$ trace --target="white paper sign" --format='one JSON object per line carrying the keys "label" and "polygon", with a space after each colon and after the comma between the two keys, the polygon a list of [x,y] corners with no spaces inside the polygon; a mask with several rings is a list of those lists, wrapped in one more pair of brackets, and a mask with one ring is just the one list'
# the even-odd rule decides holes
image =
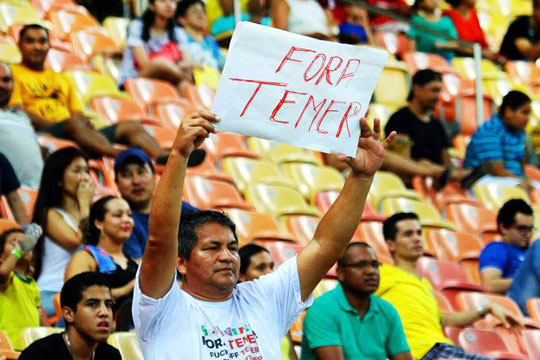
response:
{"label": "white paper sign", "polygon": [[366,113],[373,91],[387,59],[387,52],[369,47],[348,45],[319,40],[248,22],[240,22],[236,28],[211,110],[223,118],[217,126],[218,130],[243,134],[283,142],[317,151],[339,153],[354,157],[360,132],[359,121]]}

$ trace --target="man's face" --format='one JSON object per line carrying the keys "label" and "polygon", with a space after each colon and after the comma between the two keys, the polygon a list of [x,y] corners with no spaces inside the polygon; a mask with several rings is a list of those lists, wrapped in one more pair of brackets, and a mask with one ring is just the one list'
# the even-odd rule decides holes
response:
{"label": "man's face", "polygon": [[113,313],[112,308],[113,302],[110,290],[106,287],[95,285],[87,288],[83,292],[81,301],[77,305],[76,313],[67,307],[64,308],[64,316],[67,322],[76,329],[77,332],[86,337],[98,342],[106,342],[112,330]]}
{"label": "man's face", "polygon": [[228,227],[215,223],[206,223],[195,228],[198,240],[192,251],[189,259],[184,259],[179,256],[178,269],[184,280],[184,285],[192,292],[204,297],[214,297],[229,296],[238,281],[239,277],[240,258],[238,252],[238,243],[234,236],[233,232]]}
{"label": "man's face", "polygon": [[47,31],[43,29],[28,29],[19,41],[19,46],[22,56],[24,64],[28,64],[34,67],[43,67],[50,46]]}
{"label": "man's face", "polygon": [[528,248],[532,236],[534,232],[534,218],[532,215],[528,215],[521,213],[517,213],[515,217],[515,221],[510,227],[506,228],[501,224],[500,226],[504,241],[515,246],[522,248]]}
{"label": "man's face", "polygon": [[116,184],[123,198],[127,200],[131,205],[135,204],[139,206],[145,206],[151,201],[155,187],[155,176],[150,167],[149,164],[136,163],[132,163],[125,166],[116,173]]}
{"label": "man's face", "polygon": [[0,63],[0,107],[4,107],[8,105],[13,89],[13,80],[12,76],[11,71],[8,65]]}
{"label": "man's face", "polygon": [[205,9],[203,5],[199,3],[195,3],[187,9],[185,17],[180,17],[180,23],[185,27],[190,27],[197,31],[202,32],[206,30],[207,24],[207,20],[206,13]]}
{"label": "man's face", "polygon": [[379,285],[380,276],[379,273],[379,263],[375,253],[371,248],[357,247],[352,247],[347,250],[344,266],[338,267],[337,271],[338,279],[342,283],[343,287],[357,294],[371,294],[375,292]]}
{"label": "man's face", "polygon": [[505,123],[511,130],[518,131],[523,131],[526,127],[530,116],[531,110],[531,103],[527,103],[519,107],[514,110],[509,107],[506,107],[504,112],[505,119]]}
{"label": "man's face", "polygon": [[403,220],[396,223],[396,227],[397,231],[395,241],[386,241],[388,248],[395,258],[399,258],[409,260],[415,260],[419,258],[423,255],[423,243],[422,230],[419,220],[409,219],[407,220]]}
{"label": "man's face", "polygon": [[432,81],[422,85],[414,85],[414,95],[419,101],[422,107],[426,110],[434,110],[435,106],[439,100],[442,87],[442,81]]}
{"label": "man's face", "polygon": [[261,251],[253,256],[251,256],[249,265],[246,270],[245,274],[240,274],[240,281],[249,281],[257,279],[261,276],[269,273],[273,272],[274,268],[274,263],[269,253],[265,251]]}

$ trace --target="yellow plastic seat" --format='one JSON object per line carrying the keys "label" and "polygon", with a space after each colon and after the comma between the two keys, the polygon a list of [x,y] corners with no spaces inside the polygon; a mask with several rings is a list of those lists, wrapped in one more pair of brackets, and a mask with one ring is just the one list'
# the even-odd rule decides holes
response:
{"label": "yellow plastic seat", "polygon": [[432,227],[445,228],[451,230],[456,230],[455,225],[449,221],[443,220],[437,209],[432,205],[427,203],[409,199],[407,198],[388,198],[381,201],[381,211],[384,215],[389,216],[399,212],[412,212],[417,214],[420,220],[421,225],[427,227]]}
{"label": "yellow plastic seat", "polygon": [[312,204],[314,204],[314,199],[318,192],[333,190],[339,191],[343,188],[344,182],[341,174],[333,168],[326,166],[319,166],[307,163],[286,163],[280,166],[282,171],[298,188],[301,194]]}
{"label": "yellow plastic seat", "polygon": [[422,198],[420,194],[413,190],[407,189],[402,180],[394,173],[382,171],[378,171],[375,175],[368,196],[368,200],[374,209],[379,209],[381,201],[388,198],[406,198],[418,201],[422,201]]}
{"label": "yellow plastic seat", "polygon": [[90,71],[80,71],[76,70],[66,72],[66,74],[71,81],[76,90],[77,97],[83,107],[86,107],[93,98],[108,96],[109,97],[115,97],[119,98],[130,99],[129,96],[119,90],[112,78]]}
{"label": "yellow plastic seat", "polygon": [[137,360],[144,360],[143,354],[138,342],[137,336],[135,332],[115,332],[109,336],[108,341],[109,344],[115,347],[120,351],[122,359]]}
{"label": "yellow plastic seat", "polygon": [[22,57],[18,48],[17,45],[9,43],[0,43],[0,61],[10,64],[17,64],[21,62],[22,61]]}
{"label": "yellow plastic seat", "polygon": [[248,137],[247,142],[249,149],[258,154],[262,157],[277,164],[288,162],[304,162],[322,165],[321,159],[313,151],[301,148],[291,145],[254,137]]}
{"label": "yellow plastic seat", "polygon": [[313,292],[314,298],[316,298],[324,294],[329,291],[333,290],[337,285],[338,281],[334,279],[322,279],[316,287]]}
{"label": "yellow plastic seat", "polygon": [[126,18],[116,17],[107,17],[103,22],[103,26],[121,49],[125,48],[125,43],[127,36],[127,31],[130,21],[130,20]]}
{"label": "yellow plastic seat", "polygon": [[[391,107],[398,107],[406,104],[409,91],[409,83],[408,72],[404,64],[397,62],[391,65],[387,65],[383,70],[374,91],[374,97],[376,102]],[[392,92],[387,90],[392,89]]]}
{"label": "yellow plastic seat", "polygon": [[389,119],[393,113],[395,108],[384,104],[374,103],[370,103],[368,111],[366,115],[366,119],[369,125],[373,128],[374,120],[376,118],[378,118],[380,122],[381,132],[381,139],[385,139],[384,129]]}
{"label": "yellow plastic seat", "polygon": [[109,77],[113,78],[117,82],[119,78],[120,72],[121,61],[113,58],[107,57],[100,55],[96,55],[91,58],[90,62],[92,67],[102,74]]}
{"label": "yellow plastic seat", "polygon": [[[464,77],[471,80],[475,80],[475,69],[474,62],[473,58],[465,57],[457,57],[452,60],[452,68]],[[493,63],[487,59],[483,59],[481,65],[482,79],[497,79],[502,77],[506,77],[506,74],[502,71]]]}
{"label": "yellow plastic seat", "polygon": [[303,214],[307,215],[322,216],[319,210],[307,204],[305,200],[299,192],[291,187],[262,184],[255,184],[249,186],[246,192],[246,199],[255,206],[258,212],[262,212],[277,218],[280,216],[288,214]]}
{"label": "yellow plastic seat", "polygon": [[490,210],[497,212],[500,207],[506,202],[511,199],[521,199],[531,204],[531,202],[526,192],[522,188],[506,186],[494,183],[483,183],[481,184],[477,184],[473,186],[473,191],[477,199],[484,204],[484,206]]}
{"label": "yellow plastic seat", "polygon": [[16,24],[43,23],[36,11],[32,7],[16,6],[12,3],[8,3],[2,2],[0,5],[0,29],[6,34],[9,28],[9,27]]}
{"label": "yellow plastic seat", "polygon": [[53,334],[62,333],[64,330],[63,328],[49,327],[33,327],[31,328],[26,328],[21,331],[21,339],[23,347],[25,348],[35,341]]}
{"label": "yellow plastic seat", "polygon": [[227,157],[222,160],[221,165],[224,172],[233,179],[236,184],[238,189],[244,194],[250,184],[254,184],[261,183],[294,187],[293,183],[282,175],[274,164],[268,161],[254,159],[243,157]]}

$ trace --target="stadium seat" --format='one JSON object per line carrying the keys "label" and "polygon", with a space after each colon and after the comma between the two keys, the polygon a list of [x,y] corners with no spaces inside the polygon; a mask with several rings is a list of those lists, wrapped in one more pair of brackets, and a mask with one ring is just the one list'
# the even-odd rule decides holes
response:
{"label": "stadium seat", "polygon": [[103,32],[98,22],[93,16],[74,13],[61,9],[51,11],[48,13],[52,24],[53,32],[62,39],[68,39],[69,35],[73,32],[84,29],[92,29],[92,31]]}
{"label": "stadium seat", "polygon": [[[471,57],[457,57],[452,60],[452,68],[462,76],[466,78],[474,81],[476,77],[475,72],[474,59]],[[482,79],[498,79],[506,76],[504,72],[498,69],[496,65],[487,59],[483,59],[481,65]]]}
{"label": "stadium seat", "polygon": [[124,85],[126,90],[131,96],[135,102],[143,106],[147,111],[160,102],[181,101],[180,95],[175,87],[169,83],[165,81],[155,79],[143,78],[134,78],[126,81]]}
{"label": "stadium seat", "polygon": [[496,359],[507,360],[526,360],[526,357],[520,354],[514,354],[510,352],[503,340],[497,333],[488,330],[474,329],[467,328],[461,331],[458,337],[460,346],[466,351],[470,353],[476,353]]}
{"label": "stadium seat", "polygon": [[526,192],[522,188],[506,186],[495,183],[483,183],[481,184],[477,184],[473,186],[473,191],[479,201],[487,208],[493,211],[498,211],[499,208],[510,199],[521,199],[530,204],[530,199]]}
{"label": "stadium seat", "polygon": [[129,100],[110,97],[101,97],[90,100],[90,107],[95,111],[103,118],[108,120],[113,123],[132,120],[139,121],[143,123],[160,126],[161,122],[157,119],[146,114],[143,110],[136,102]]}
{"label": "stadium seat", "polygon": [[[38,190],[22,187],[20,187],[17,191],[30,218],[32,218],[34,207],[35,202],[37,198]],[[0,215],[5,218],[14,221],[16,220],[10,207],[5,196],[1,196],[0,199]]]}
{"label": "stadium seat", "polygon": [[26,347],[35,341],[41,339],[50,335],[60,333],[64,331],[64,328],[48,327],[34,327],[32,328],[26,328],[21,331],[21,338],[23,346]]}
{"label": "stadium seat", "polygon": [[508,78],[495,78],[493,79],[485,79],[482,81],[485,94],[486,94],[492,97],[497,105],[501,105],[502,99],[508,92],[514,88],[514,84],[512,84]]}
{"label": "stadium seat", "polygon": [[313,236],[320,220],[320,217],[313,216],[307,215],[291,215],[286,217],[286,225],[287,229],[293,236],[299,244],[305,245],[314,238]]}
{"label": "stadium seat", "polygon": [[7,34],[9,28],[13,25],[19,24],[23,24],[36,23],[43,24],[43,21],[39,17],[37,13],[34,9],[30,7],[26,7],[16,6],[12,4],[3,2],[0,5],[0,30]]}
{"label": "stadium seat", "polygon": [[20,229],[21,227],[17,222],[10,220],[2,218],[0,218],[0,234],[7,230],[14,229]]}
{"label": "stadium seat", "polygon": [[425,69],[429,69],[437,71],[442,73],[452,71],[450,65],[441,55],[419,52],[410,51],[403,54],[403,60],[407,66],[410,74],[415,74],[419,70]]}
{"label": "stadium seat", "polygon": [[256,207],[257,211],[270,215],[276,218],[283,215],[300,214],[318,216],[322,215],[317,209],[308,205],[305,200],[299,192],[291,187],[262,184],[251,184],[247,189],[245,194],[248,201]]}
{"label": "stadium seat", "polygon": [[122,359],[139,360],[144,360],[144,358],[138,342],[136,333],[132,332],[115,332],[110,335],[108,339],[108,343],[113,346],[117,348],[120,352]]}
{"label": "stadium seat", "polygon": [[82,30],[70,33],[70,39],[75,54],[88,61],[93,56],[101,53],[105,54],[109,53],[111,54],[120,52],[120,49],[115,41],[110,37],[101,33]]}
{"label": "stadium seat", "polygon": [[441,189],[436,188],[432,177],[414,176],[411,182],[414,190],[423,198],[430,202],[444,215],[445,207],[450,204],[457,203],[467,203],[475,205],[480,205],[479,202],[471,198],[464,189],[460,186],[458,182],[448,182],[445,187]]}
{"label": "stadium seat", "polygon": [[498,234],[496,222],[496,213],[483,207],[465,203],[457,203],[455,204],[450,204],[444,208],[444,214],[446,218],[456,224],[457,228],[460,232],[468,233],[474,235],[482,234],[491,235],[490,237],[496,236]]}
{"label": "stadium seat", "polygon": [[176,132],[175,131],[165,127],[152,125],[148,124],[144,124],[143,126],[146,131],[151,135],[162,148],[167,149],[171,149],[173,143],[176,136]]}
{"label": "stadium seat", "polygon": [[397,34],[390,32],[381,32],[379,31],[374,34],[376,44],[385,48],[392,54],[400,56],[409,50],[410,44],[410,40],[405,34],[401,33]]}
{"label": "stadium seat", "polygon": [[285,234],[280,231],[278,226],[272,218],[265,214],[239,209],[227,209],[226,212],[231,219],[236,225],[236,231],[239,238],[240,246],[258,240],[279,240],[295,242],[295,238]]}
{"label": "stadium seat", "polygon": [[115,83],[111,78],[94,72],[88,71],[73,70],[66,72],[67,77],[69,78],[76,90],[77,97],[84,109],[89,103],[91,99],[102,97],[112,97],[124,99],[130,99],[125,93],[119,91]]}
{"label": "stadium seat", "polygon": [[422,201],[420,194],[413,190],[407,189],[402,180],[396,174],[385,171],[379,171],[375,174],[368,196],[368,200],[374,209],[380,209],[381,201],[388,198],[406,198],[418,201]]}
{"label": "stadium seat", "polygon": [[114,57],[107,56],[99,54],[93,56],[90,60],[90,64],[95,70],[104,75],[111,77],[114,81],[118,82],[119,76],[120,76],[121,60]]}
{"label": "stadium seat", "polygon": [[[197,86],[202,85],[206,86],[213,90],[216,90],[218,86],[220,78],[221,73],[216,69],[212,67],[208,66],[204,66],[200,67],[195,67],[193,70],[193,75],[194,81]],[[210,91],[209,94],[213,97],[213,91]]]}
{"label": "stadium seat", "polygon": [[75,142],[68,140],[60,139],[52,136],[48,134],[41,134],[37,136],[41,147],[46,149],[50,154],[62,148],[67,147],[79,147]]}
{"label": "stadium seat", "polygon": [[532,298],[528,300],[526,304],[528,313],[529,313],[530,317],[539,323],[540,323],[540,298]]}
{"label": "stadium seat", "polygon": [[209,179],[197,176],[186,177],[184,185],[184,194],[187,201],[197,207],[204,209],[212,209],[237,208],[247,210],[253,210],[253,206],[244,201],[235,186],[227,182]]}
{"label": "stadium seat", "polygon": [[483,243],[476,237],[470,234],[452,231],[445,229],[427,229],[425,232],[425,238],[427,243],[433,250],[439,260],[457,263],[464,260],[473,259],[477,259],[479,256],[483,248]]}
{"label": "stadium seat", "polygon": [[179,101],[175,102],[168,102],[156,105],[154,109],[154,116],[156,116],[164,126],[174,130],[177,130],[181,123],[182,119],[193,112],[192,105],[185,101]]}
{"label": "stadium seat", "polygon": [[505,70],[514,82],[519,83],[529,84],[536,81],[540,78],[540,69],[535,63],[527,61],[508,61],[505,65]]}
{"label": "stadium seat", "polygon": [[62,51],[55,49],[56,48],[51,48],[48,53],[45,63],[45,67],[59,73],[69,70],[83,70],[90,71],[91,69],[87,62],[82,58],[74,53]]}
{"label": "stadium seat", "polygon": [[22,60],[22,56],[19,51],[18,46],[12,43],[5,42],[1,42],[0,45],[0,61],[10,64],[17,64],[21,62]]}
{"label": "stadium seat", "polygon": [[[434,292],[433,294],[443,314],[451,313],[455,312],[452,306],[452,305],[445,296],[438,292]],[[447,330],[447,328],[445,328],[445,333]]]}
{"label": "stadium seat", "polygon": [[103,22],[103,27],[107,30],[111,37],[116,43],[120,49],[123,49],[125,45],[125,41],[127,37],[127,31],[129,24],[130,20],[126,18],[118,17],[106,17]]}
{"label": "stadium seat", "polygon": [[20,354],[20,352],[15,351],[6,333],[2,330],[0,330],[0,358],[5,357],[6,360],[14,360],[19,358]]}
{"label": "stadium seat", "polygon": [[[212,160],[210,156],[206,156],[202,163],[195,167],[191,167],[187,169],[187,176],[197,176],[204,177],[210,179],[218,180],[228,182],[234,185],[234,180],[220,171],[216,169],[214,161]],[[156,166],[156,171],[162,172],[164,166],[160,165],[161,166]],[[200,148],[206,149],[204,145]]]}
{"label": "stadium seat", "polygon": [[526,329],[521,332],[525,349],[530,359],[540,359],[540,330],[536,330]]}
{"label": "stadium seat", "polygon": [[[399,107],[406,104],[409,91],[409,79],[406,67],[401,63],[396,63],[385,66],[380,76],[374,91],[374,98],[377,103],[393,108]],[[387,91],[390,87],[394,91]]]}
{"label": "stadium seat", "polygon": [[371,103],[369,106],[368,111],[365,117],[369,125],[372,127],[374,122],[374,118],[378,118],[380,122],[381,132],[381,139],[385,139],[384,129],[389,119],[394,112],[392,108],[386,105],[377,103]]}
{"label": "stadium seat", "polygon": [[372,247],[377,255],[380,262],[389,264],[393,264],[393,260],[385,241],[382,230],[383,224],[379,221],[361,221],[357,230],[358,235],[362,239]]}
{"label": "stadium seat", "polygon": [[263,241],[258,243],[269,251],[272,258],[274,262],[275,268],[279,267],[283,263],[294,256],[303,249],[303,246],[292,242],[282,241]]}
{"label": "stadium seat", "polygon": [[338,283],[338,281],[334,279],[322,279],[316,287],[314,291],[313,292],[314,298],[316,298],[324,294],[329,291],[334,290]]}
{"label": "stadium seat", "polygon": [[[521,328],[517,327],[513,327],[507,328],[502,325],[497,325],[494,327],[485,328],[488,330],[491,330],[498,334],[503,340],[503,341],[511,353],[520,354],[526,355],[526,353],[521,334]],[[477,326],[474,328],[482,328]]]}
{"label": "stadium seat", "polygon": [[[316,194],[314,204],[323,214],[327,212],[331,205],[332,205],[339,195],[339,191],[324,191]],[[365,201],[362,217],[362,221],[385,221],[386,217],[374,211],[372,207],[368,201]]]}
{"label": "stadium seat", "polygon": [[249,158],[239,157],[228,157],[222,160],[221,165],[223,171],[233,179],[241,193],[244,193],[247,189],[249,185],[254,184],[261,183],[277,185],[288,186],[295,188],[292,182],[282,175],[273,163],[266,161]]}
{"label": "stadium seat", "polygon": [[322,164],[321,159],[312,151],[304,149],[291,145],[254,137],[247,137],[247,144],[250,150],[271,161],[278,164],[288,162],[304,162],[316,164]]}
{"label": "stadium seat", "polygon": [[210,109],[215,95],[215,90],[205,85],[188,85],[185,89],[185,95],[187,99],[191,102],[196,109]]}
{"label": "stadium seat", "polygon": [[[476,101],[474,96],[463,96],[456,99],[456,121],[459,125],[461,134],[472,136],[478,127],[476,107]],[[483,98],[483,107],[482,118],[486,121],[492,118],[494,111],[494,103],[492,98],[486,95]]]}
{"label": "stadium seat", "polygon": [[60,9],[64,7],[70,7],[77,6],[76,2],[69,0],[31,0],[31,3],[34,9],[39,12],[43,16],[51,10],[56,9]]}
{"label": "stadium seat", "polygon": [[105,187],[109,188],[114,191],[118,190],[117,189],[115,181],[114,168],[114,159],[105,157],[96,159],[90,159],[88,163],[89,165],[90,172],[96,174],[99,180],[99,183]]}
{"label": "stadium seat", "polygon": [[450,101],[458,96],[469,95],[474,94],[475,90],[474,85],[474,81],[467,79],[463,77],[458,73],[454,71],[449,71],[442,74],[443,89],[441,95],[441,99],[444,101]]}
{"label": "stadium seat", "polygon": [[294,344],[298,344],[297,345],[301,344],[302,340],[303,332],[303,324],[305,317],[306,313],[306,309],[300,313],[300,314],[294,321],[290,329],[291,338]]}
{"label": "stadium seat", "polygon": [[243,157],[255,159],[259,158],[258,154],[248,149],[244,142],[244,136],[238,134],[222,132],[212,134],[204,141],[210,155],[216,160],[221,160],[227,157]]}
{"label": "stadium seat", "polygon": [[325,166],[319,166],[307,163],[286,163],[280,166],[282,173],[296,185],[303,196],[313,205],[315,197],[318,193],[331,190],[335,190],[339,191],[343,188],[344,182],[341,173],[331,167]]}
{"label": "stadium seat", "polygon": [[419,216],[422,226],[429,227],[437,227],[446,228],[452,230],[456,229],[455,225],[447,221],[442,219],[437,209],[432,205],[427,203],[409,199],[410,198],[388,198],[382,200],[380,204],[381,213],[387,216],[390,216],[398,212],[414,212]]}

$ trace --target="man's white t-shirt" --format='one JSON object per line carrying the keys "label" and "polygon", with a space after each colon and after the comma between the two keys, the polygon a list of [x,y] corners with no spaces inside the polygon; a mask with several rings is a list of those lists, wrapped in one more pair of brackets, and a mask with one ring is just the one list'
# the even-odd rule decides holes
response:
{"label": "man's white t-shirt", "polygon": [[231,299],[221,302],[207,302],[196,299],[180,289],[174,281],[166,295],[160,299],[154,299],[141,294],[138,272],[133,299],[133,318],[145,360],[154,360],[182,359],[191,360],[223,360],[227,359],[254,360],[281,360],[280,344],[283,338],[300,312],[312,303],[312,296],[302,303],[296,259],[295,257],[285,262],[273,273],[263,276],[258,280],[241,283],[234,288]]}

